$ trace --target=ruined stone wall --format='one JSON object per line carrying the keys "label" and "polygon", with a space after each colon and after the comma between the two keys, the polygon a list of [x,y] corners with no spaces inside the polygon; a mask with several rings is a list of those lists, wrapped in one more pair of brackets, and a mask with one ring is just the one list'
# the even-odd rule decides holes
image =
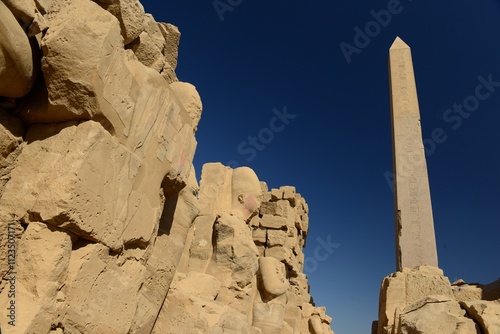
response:
{"label": "ruined stone wall", "polygon": [[374,324],[372,334],[410,334],[414,333],[431,334],[489,334],[500,333],[500,280],[487,285],[473,284],[467,284],[461,280],[451,284],[441,269],[429,266],[423,266],[413,269],[405,268],[384,278],[381,286],[378,322]]}
{"label": "ruined stone wall", "polygon": [[230,169],[219,164],[205,164],[199,187],[192,163],[196,147],[195,133],[201,116],[202,104],[194,85],[178,81],[175,71],[180,33],[176,27],[155,21],[136,0],[1,0],[0,5],[0,278],[0,329],[5,333],[331,333],[325,309],[315,307],[308,293],[307,279],[302,272],[304,257],[302,252],[308,228],[307,204],[292,186],[268,191],[249,168]]}
{"label": "ruined stone wall", "polygon": [[294,187],[283,187],[269,191],[265,183],[260,181],[250,168],[242,167],[233,170],[218,163],[210,163],[203,166],[199,197],[200,212],[189,231],[186,246],[165,304],[160,315],[158,333],[178,333],[191,324],[201,333],[261,333],[269,334],[332,333],[330,326],[331,318],[325,314],[325,308],[315,307],[310,295],[306,276],[302,273],[304,258],[302,251],[308,229],[307,204]]}

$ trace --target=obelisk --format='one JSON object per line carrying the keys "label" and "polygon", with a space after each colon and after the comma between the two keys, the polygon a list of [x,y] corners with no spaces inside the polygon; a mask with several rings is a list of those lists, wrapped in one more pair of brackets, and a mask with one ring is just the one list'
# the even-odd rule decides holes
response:
{"label": "obelisk", "polygon": [[419,106],[410,47],[397,36],[389,51],[389,67],[393,152],[393,164],[395,200],[396,265],[399,272],[404,268],[414,268],[421,265],[427,265],[438,267],[437,252],[428,175],[422,137]]}

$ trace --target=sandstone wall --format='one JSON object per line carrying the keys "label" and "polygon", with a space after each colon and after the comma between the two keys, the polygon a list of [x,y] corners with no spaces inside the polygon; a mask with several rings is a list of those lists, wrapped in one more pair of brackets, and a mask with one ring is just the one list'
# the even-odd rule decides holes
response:
{"label": "sandstone wall", "polygon": [[251,169],[242,167],[234,170],[219,164],[205,164],[199,187],[192,163],[196,147],[195,133],[201,116],[202,104],[194,85],[178,81],[175,71],[180,33],[176,27],[155,21],[136,0],[1,0],[0,9],[0,275],[3,279],[0,284],[1,333],[332,333],[325,310],[314,306],[303,270],[303,249],[308,230],[307,205],[293,187],[268,190]]}

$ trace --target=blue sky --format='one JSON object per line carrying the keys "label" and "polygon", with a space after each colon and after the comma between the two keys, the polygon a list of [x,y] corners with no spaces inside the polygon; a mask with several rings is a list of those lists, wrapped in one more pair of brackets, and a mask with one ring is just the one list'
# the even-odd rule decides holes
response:
{"label": "blue sky", "polygon": [[[500,4],[497,0],[462,1],[367,1],[268,1],[228,0],[217,1],[219,12],[214,8],[214,1],[142,1],[155,20],[176,24],[182,33],[177,73],[180,80],[193,83],[201,94],[204,110],[197,135],[198,145],[195,161],[198,177],[203,163],[217,161],[227,164],[249,166],[271,187],[294,184],[310,206],[310,232],[306,249],[311,292],[317,304],[326,306],[336,333],[369,334],[372,320],[377,318],[379,286],[382,278],[395,271],[393,194],[384,175],[392,171],[392,161],[387,59],[389,47],[398,34],[412,49],[426,149],[440,266],[451,281],[462,278],[468,282],[488,283],[499,278],[500,190]],[[434,129],[443,129],[446,141],[438,143],[431,140]],[[476,87],[491,82],[480,90],[482,99],[476,97]],[[355,35],[368,28],[368,39]],[[322,245],[332,243],[328,254]],[[468,108],[458,113],[459,104]]]}

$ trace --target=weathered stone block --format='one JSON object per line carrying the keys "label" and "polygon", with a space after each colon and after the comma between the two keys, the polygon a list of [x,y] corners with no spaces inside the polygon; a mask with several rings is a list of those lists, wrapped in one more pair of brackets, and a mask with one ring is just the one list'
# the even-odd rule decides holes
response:
{"label": "weathered stone block", "polygon": [[401,314],[397,334],[410,334],[414,333],[429,334],[441,333],[446,334],[479,334],[479,329],[473,321],[467,317],[465,312],[456,301],[446,296],[435,295],[431,295],[405,308]]}
{"label": "weathered stone block", "polygon": [[287,227],[287,222],[286,218],[278,216],[275,216],[266,214],[262,216],[260,224],[263,227],[271,229],[283,229]]}
{"label": "weathered stone block", "polygon": [[97,0],[100,5],[107,10],[117,18],[120,24],[121,34],[124,40],[124,44],[127,45],[138,37],[144,30],[145,11],[141,3],[136,0]]}
{"label": "weathered stone block", "polygon": [[229,272],[229,275],[234,283],[241,288],[248,286],[252,281],[258,269],[258,251],[253,241],[251,232],[245,222],[238,216],[233,216],[227,213],[223,213],[217,220],[215,225],[216,239],[215,260],[218,268],[215,274],[220,274],[219,280],[224,281],[225,272]]}
{"label": "weathered stone block", "polygon": [[476,301],[464,302],[459,303],[466,311],[468,316],[470,316],[480,328],[479,333],[492,334],[496,334],[500,333],[500,300],[493,301],[477,300]]}
{"label": "weathered stone block", "polygon": [[165,44],[163,50],[163,54],[167,63],[171,66],[172,70],[176,70],[178,59],[178,51],[180,39],[181,33],[180,35],[179,29],[175,26],[171,24],[167,23],[158,23],[159,28],[165,40]]}
{"label": "weathered stone block", "polygon": [[259,228],[258,229],[254,229],[252,232],[252,236],[254,241],[257,245],[267,245],[267,229],[263,229]]}
{"label": "weathered stone block", "polygon": [[253,309],[253,320],[252,325],[256,327],[261,329],[263,333],[270,334],[281,334],[281,329],[283,324],[284,318],[285,309],[284,305],[273,303],[255,303]]}
{"label": "weathered stone block", "polygon": [[283,191],[283,199],[289,201],[289,202],[293,208],[296,204],[295,199],[296,192],[296,188],[292,186],[283,186],[279,189]]}
{"label": "weathered stone block", "polygon": [[275,247],[271,247],[266,249],[266,257],[272,257],[282,262],[289,264],[292,262],[293,255],[291,250],[281,246],[277,246]]}
{"label": "weathered stone block", "polygon": [[267,235],[267,245],[268,247],[281,246],[285,246],[287,243],[288,235],[286,231],[280,230],[275,230],[269,229]]}
{"label": "weathered stone block", "polygon": [[283,199],[283,191],[280,189],[273,189],[275,188],[271,189],[271,201],[275,201]]}

